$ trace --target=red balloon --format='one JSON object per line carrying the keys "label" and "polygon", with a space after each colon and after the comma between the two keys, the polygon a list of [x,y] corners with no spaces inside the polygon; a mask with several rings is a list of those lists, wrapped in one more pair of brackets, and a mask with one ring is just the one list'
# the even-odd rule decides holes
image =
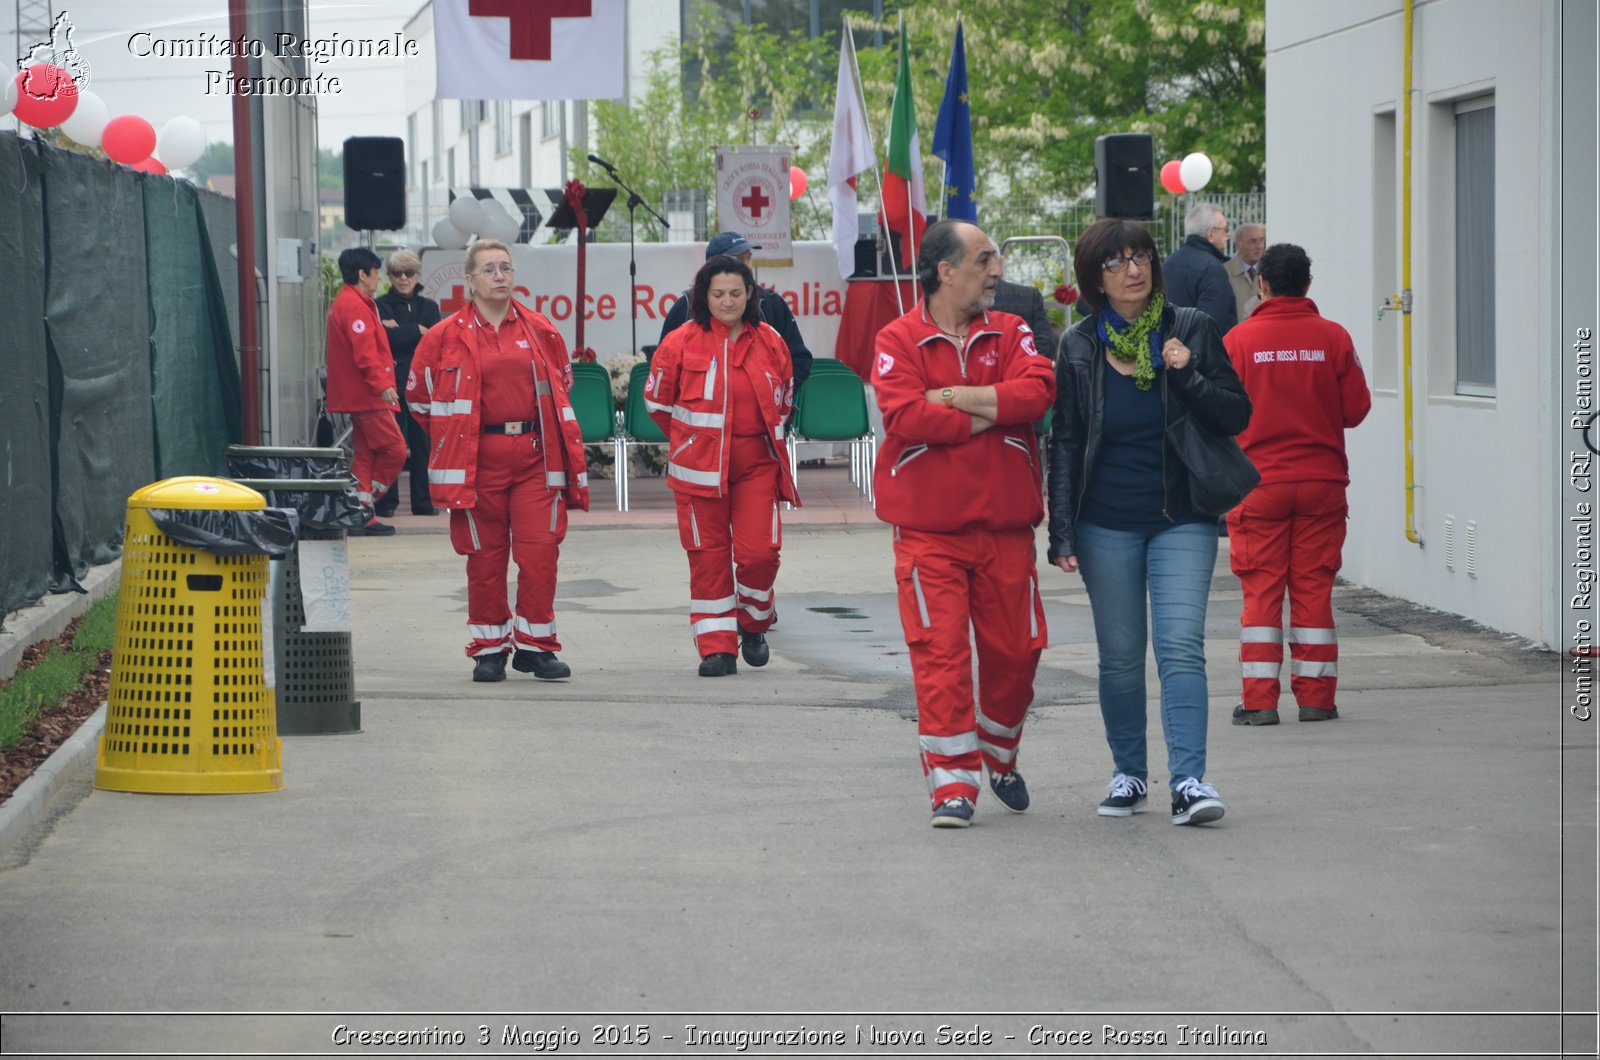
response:
{"label": "red balloon", "polygon": [[55,64],[41,63],[29,67],[16,75],[17,97],[13,111],[20,122],[35,128],[50,128],[58,125],[71,116],[78,104],[78,87],[68,72]]}
{"label": "red balloon", "polygon": [[1166,190],[1175,195],[1183,194],[1186,190],[1181,179],[1180,170],[1181,161],[1173,160],[1163,164],[1160,173],[1160,179],[1163,186]]}
{"label": "red balloon", "polygon": [[152,155],[131,166],[134,170],[157,175],[165,175],[168,171],[164,165]]}
{"label": "red balloon", "polygon": [[109,120],[102,133],[101,145],[107,156],[116,161],[132,166],[149,158],[157,144],[156,132],[150,122],[136,115],[122,115]]}
{"label": "red balloon", "polygon": [[1176,195],[1181,195],[1190,190],[1184,186],[1184,178],[1179,176],[1178,169],[1183,164],[1174,159],[1162,166],[1162,187]]}
{"label": "red balloon", "polygon": [[792,166],[790,172],[790,181],[791,185],[790,194],[791,200],[796,200],[806,192],[808,185],[808,177],[804,170],[796,166]]}

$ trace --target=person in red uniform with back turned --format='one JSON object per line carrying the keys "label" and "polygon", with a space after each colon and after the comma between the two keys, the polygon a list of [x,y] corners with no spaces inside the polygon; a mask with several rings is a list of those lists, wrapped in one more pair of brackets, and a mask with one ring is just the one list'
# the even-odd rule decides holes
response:
{"label": "person in red uniform with back turned", "polygon": [[[875,469],[876,515],[894,526],[895,576],[916,694],[920,756],[932,803],[934,827],[966,827],[972,819],[984,764],[989,768],[991,789],[1009,811],[1023,813],[1031,801],[1017,765],[1017,752],[1039,658],[1048,638],[1037,579],[1035,531],[1044,514],[1035,422],[1044,416],[1055,398],[1054,364],[1021,317],[990,311],[1004,262],[992,239],[974,224],[946,219],[927,228],[916,263],[923,301],[878,332],[873,370],[875,394],[884,418],[885,443]],[[974,639],[979,659],[975,704],[971,657]]]}
{"label": "person in red uniform with back turned", "polygon": [[779,500],[800,504],[784,451],[784,427],[793,405],[793,372],[789,351],[781,335],[761,320],[752,270],[734,257],[718,254],[698,271],[690,295],[690,320],[667,336],[653,356],[644,399],[651,416],[669,438],[668,478],[675,497],[680,539],[690,558],[691,628],[700,657],[699,676],[718,677],[736,673],[736,646],[749,666],[764,667],[770,658],[765,636],[774,616],[774,584],[780,561],[781,535]]}
{"label": "person in red uniform with back turned", "polygon": [[[513,668],[549,680],[570,677],[571,669],[554,654],[561,650],[553,615],[559,553],[566,531],[568,506],[588,510],[589,498],[581,433],[569,398],[570,360],[565,343],[549,320],[513,299],[514,272],[508,247],[498,241],[478,240],[467,252],[465,268],[471,302],[427,331],[417,349],[405,392],[410,409],[431,439],[429,478],[433,503],[451,510],[451,544],[467,559],[469,643],[465,652],[475,659],[473,681],[504,681],[506,653],[514,651]],[[518,567],[515,615],[507,605],[508,558]]]}
{"label": "person in red uniform with back turned", "polygon": [[1308,294],[1311,278],[1309,258],[1299,245],[1279,244],[1268,248],[1257,266],[1262,300],[1249,318],[1224,336],[1224,345],[1256,411],[1237,441],[1261,473],[1261,482],[1228,516],[1230,565],[1242,584],[1241,645],[1242,701],[1232,714],[1235,725],[1276,725],[1283,647],[1282,610],[1286,587],[1290,606],[1291,687],[1302,722],[1338,718],[1336,700],[1338,645],[1330,598],[1346,535],[1348,470],[1344,432],[1365,420],[1372,402],[1362,367],[1346,329],[1322,317]]}
{"label": "person in red uniform with back turned", "polygon": [[[406,459],[406,445],[394,417],[399,408],[392,354],[373,297],[382,280],[382,260],[369,248],[359,247],[343,250],[337,260],[344,284],[334,298],[327,318],[327,411],[352,415],[354,453],[351,467],[360,499],[370,509],[381,499]],[[373,520],[348,532],[353,535],[380,536],[394,534],[394,526]]]}

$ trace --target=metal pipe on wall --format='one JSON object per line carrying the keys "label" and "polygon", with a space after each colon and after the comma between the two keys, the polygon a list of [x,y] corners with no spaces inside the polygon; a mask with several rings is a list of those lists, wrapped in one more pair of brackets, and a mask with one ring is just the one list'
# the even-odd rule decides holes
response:
{"label": "metal pipe on wall", "polygon": [[[237,254],[239,302],[239,347],[241,390],[241,440],[246,444],[258,444],[260,439],[259,366],[260,362],[259,317],[257,310],[256,259],[252,133],[249,95],[237,93],[232,96]],[[240,40],[247,36],[246,0],[229,0],[229,31],[231,39]],[[241,49],[232,59],[232,75],[240,81],[249,77],[248,59]]]}

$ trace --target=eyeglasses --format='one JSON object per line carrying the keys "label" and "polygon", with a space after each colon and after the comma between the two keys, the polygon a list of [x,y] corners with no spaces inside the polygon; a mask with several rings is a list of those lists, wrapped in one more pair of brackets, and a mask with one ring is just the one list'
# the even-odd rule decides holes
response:
{"label": "eyeglasses", "polygon": [[501,276],[509,277],[514,275],[515,269],[509,264],[500,265],[498,264],[490,264],[481,267],[477,270],[480,275],[492,277]]}
{"label": "eyeglasses", "polygon": [[1152,260],[1152,255],[1148,252],[1141,251],[1127,257],[1120,256],[1111,258],[1104,261],[1102,267],[1106,271],[1115,273],[1123,271],[1130,262],[1136,264],[1142,268],[1148,267]]}
{"label": "eyeglasses", "polygon": [[389,273],[390,277],[396,279],[410,278],[418,276],[418,271],[413,269],[403,269],[401,270],[394,270]]}

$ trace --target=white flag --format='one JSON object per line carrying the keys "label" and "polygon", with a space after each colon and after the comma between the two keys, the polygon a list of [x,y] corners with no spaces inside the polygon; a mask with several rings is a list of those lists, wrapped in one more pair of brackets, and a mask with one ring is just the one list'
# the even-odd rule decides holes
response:
{"label": "white flag", "polygon": [[625,95],[624,0],[433,0],[438,97],[475,100],[620,98]]}
{"label": "white flag", "polygon": [[854,179],[860,172],[876,169],[876,160],[866,120],[851,28],[847,17],[843,28],[837,83],[833,135],[829,161],[827,194],[833,210],[833,236],[841,277],[849,277],[855,270],[854,248],[859,235],[857,196]]}

